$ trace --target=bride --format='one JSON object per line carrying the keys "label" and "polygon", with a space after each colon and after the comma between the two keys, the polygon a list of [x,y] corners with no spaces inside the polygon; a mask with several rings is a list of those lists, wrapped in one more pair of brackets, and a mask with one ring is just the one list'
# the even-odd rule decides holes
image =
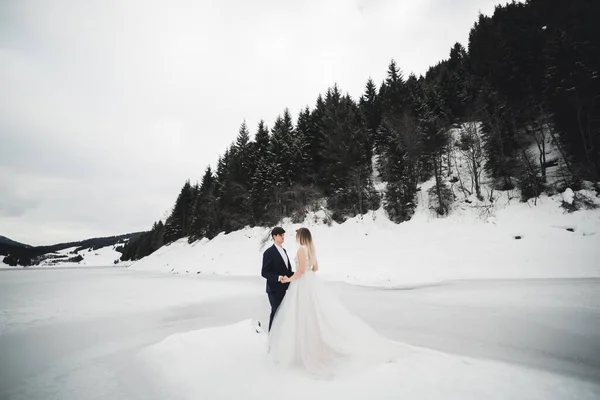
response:
{"label": "bride", "polygon": [[299,245],[295,259],[297,271],[290,277],[282,278],[283,283],[291,282],[283,300],[275,315],[269,337],[269,350],[275,363],[283,367],[295,367],[305,370],[314,375],[327,376],[342,368],[360,367],[370,362],[379,362],[392,360],[392,343],[383,338],[361,320],[352,314],[333,296],[329,293],[316,276],[319,267],[311,234],[307,228],[301,228],[296,231],[296,240]]}

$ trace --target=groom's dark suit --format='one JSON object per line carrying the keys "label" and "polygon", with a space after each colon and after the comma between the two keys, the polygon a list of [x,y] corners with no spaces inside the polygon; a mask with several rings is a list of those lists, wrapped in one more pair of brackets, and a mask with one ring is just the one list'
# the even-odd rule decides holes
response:
{"label": "groom's dark suit", "polygon": [[[263,252],[262,275],[267,281],[266,284],[266,290],[272,308],[270,316],[269,329],[270,330],[274,316],[285,295],[289,283],[283,283],[279,282],[279,276],[286,276],[291,277],[293,274],[288,255],[288,260],[287,265],[275,245],[273,245]],[[285,249],[283,249],[286,255]]]}

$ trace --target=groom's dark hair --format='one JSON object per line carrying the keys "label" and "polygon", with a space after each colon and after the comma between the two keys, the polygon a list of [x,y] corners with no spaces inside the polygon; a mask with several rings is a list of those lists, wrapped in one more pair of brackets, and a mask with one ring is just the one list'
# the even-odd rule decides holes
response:
{"label": "groom's dark hair", "polygon": [[280,235],[285,233],[285,230],[283,228],[279,227],[276,227],[272,229],[271,233],[271,237],[275,236],[276,235]]}

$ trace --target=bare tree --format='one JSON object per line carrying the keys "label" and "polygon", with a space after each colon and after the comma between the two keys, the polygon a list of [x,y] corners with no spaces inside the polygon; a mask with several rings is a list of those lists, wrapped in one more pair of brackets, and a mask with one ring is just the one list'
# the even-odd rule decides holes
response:
{"label": "bare tree", "polygon": [[462,125],[462,130],[458,145],[461,153],[466,161],[471,181],[471,194],[474,188],[476,195],[479,200],[483,200],[483,197],[481,193],[481,175],[483,171],[484,157],[484,153],[482,149],[482,144],[477,125],[475,122],[467,122]]}
{"label": "bare tree", "polygon": [[309,210],[318,209],[317,204],[319,200],[323,195],[315,185],[305,185],[295,184],[283,193],[285,201],[284,202],[286,206],[287,214],[282,214],[282,218],[288,215],[292,217],[292,222],[297,223],[303,222]]}
{"label": "bare tree", "polygon": [[534,134],[534,139],[537,145],[539,152],[539,160],[542,180],[545,184],[547,182],[546,173],[546,169],[548,165],[546,157],[546,142],[547,142],[545,129],[547,125],[545,122],[545,119],[542,113],[541,120],[538,125],[539,127]]}
{"label": "bare tree", "polygon": [[351,169],[351,175],[353,184],[357,197],[358,213],[362,219],[363,211],[363,195],[365,187],[363,176],[364,172],[364,167],[358,166]]}
{"label": "bare tree", "polygon": [[457,177],[459,184],[459,188],[467,197],[471,195],[472,193],[473,188],[471,186],[471,190],[467,189],[465,186],[461,176],[459,167],[456,155],[456,151],[452,153],[452,158],[454,162],[457,173]]}
{"label": "bare tree", "polygon": [[542,182],[547,183],[547,173],[546,169],[550,166],[557,164],[549,163],[546,158],[547,153],[548,123],[546,119],[546,116],[541,106],[537,106],[538,117],[533,118],[532,126],[526,127],[525,133],[533,139],[537,147],[539,153],[538,158]]}

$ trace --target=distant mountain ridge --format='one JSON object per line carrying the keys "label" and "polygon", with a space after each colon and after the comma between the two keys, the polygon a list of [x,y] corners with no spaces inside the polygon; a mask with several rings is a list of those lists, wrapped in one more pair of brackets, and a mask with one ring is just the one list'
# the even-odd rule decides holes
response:
{"label": "distant mountain ridge", "polygon": [[42,246],[30,246],[17,242],[0,235],[0,256],[8,256],[3,259],[4,263],[11,265],[32,265],[37,264],[44,259],[46,254],[53,253],[67,248],[76,247],[78,251],[88,248],[93,249],[114,245],[139,236],[145,232],[134,232],[115,236],[107,237],[85,239],[81,241]]}
{"label": "distant mountain ridge", "polygon": [[0,244],[6,244],[14,246],[30,247],[32,246],[22,243],[18,242],[4,236],[0,235]]}

